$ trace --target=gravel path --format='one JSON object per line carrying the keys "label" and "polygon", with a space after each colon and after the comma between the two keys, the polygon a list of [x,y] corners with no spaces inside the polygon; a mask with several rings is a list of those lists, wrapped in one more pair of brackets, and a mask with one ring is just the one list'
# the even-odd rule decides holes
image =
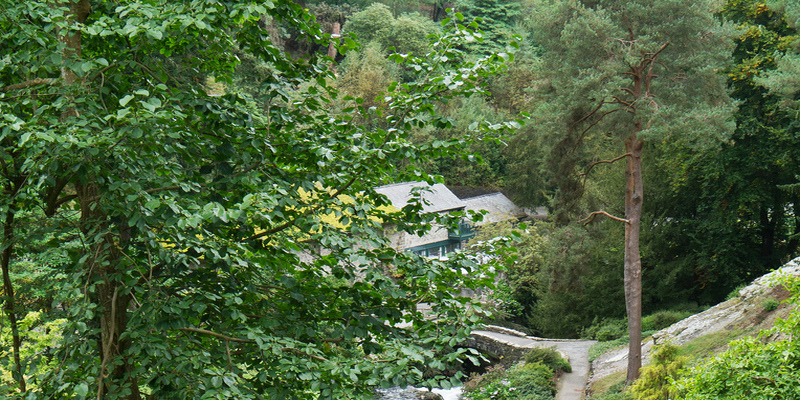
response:
{"label": "gravel path", "polygon": [[531,348],[536,347],[554,347],[562,352],[566,354],[572,367],[572,372],[564,374],[559,381],[556,400],[581,400],[585,392],[587,378],[589,374],[590,364],[588,360],[588,350],[597,341],[585,340],[552,340],[537,338],[516,336],[507,334],[487,331],[474,331],[474,333],[490,337],[496,340],[512,344],[517,347]]}

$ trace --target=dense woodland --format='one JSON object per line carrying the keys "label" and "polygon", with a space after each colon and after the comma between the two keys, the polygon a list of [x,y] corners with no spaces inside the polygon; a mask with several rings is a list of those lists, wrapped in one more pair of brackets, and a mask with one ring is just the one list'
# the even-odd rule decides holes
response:
{"label": "dense woodland", "polygon": [[[641,316],[666,311],[691,313],[725,299],[733,290],[798,255],[800,218],[795,209],[800,193],[800,8],[791,1],[729,0],[481,0],[250,2],[182,1],[116,1],[4,2],[0,8],[0,246],[3,277],[3,314],[0,329],[0,392],[16,398],[179,399],[211,398],[326,399],[369,398],[373,386],[405,385],[450,386],[464,376],[453,367],[478,355],[457,345],[490,313],[498,321],[548,337],[616,337],[650,328],[626,323],[627,264],[641,269]],[[442,260],[430,260],[389,248],[383,225],[418,233],[478,215],[423,215],[419,202],[392,213],[374,187],[408,179],[503,191],[524,207],[547,206],[548,220],[488,227],[478,234],[477,247]],[[491,311],[456,289],[491,286],[498,270],[504,271],[493,293]],[[416,310],[416,302],[431,302],[440,320],[429,320]],[[497,255],[489,264],[477,261],[476,251]]]}

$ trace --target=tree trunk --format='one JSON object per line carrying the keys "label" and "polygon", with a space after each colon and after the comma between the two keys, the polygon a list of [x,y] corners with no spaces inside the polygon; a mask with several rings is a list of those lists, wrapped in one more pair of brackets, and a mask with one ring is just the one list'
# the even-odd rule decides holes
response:
{"label": "tree trunk", "polygon": [[628,154],[626,168],[625,216],[627,220],[625,232],[624,275],[624,286],[630,339],[628,359],[627,382],[631,383],[638,378],[641,365],[641,318],[642,314],[641,303],[642,295],[641,272],[641,261],[639,247],[640,225],[643,200],[643,185],[641,163],[643,141],[637,136],[637,128],[632,135],[625,141],[626,150]]}
{"label": "tree trunk", "polygon": [[130,394],[125,398],[129,400],[140,400],[141,398],[136,378],[131,373],[133,369],[127,352],[131,345],[130,340],[120,338],[127,326],[128,311],[132,298],[129,290],[125,290],[123,256],[121,249],[129,239],[129,231],[124,227],[117,228],[108,223],[108,216],[102,212],[98,200],[97,186],[93,183],[84,184],[76,183],[76,189],[81,211],[81,229],[85,236],[101,238],[89,248],[94,256],[88,259],[83,267],[92,281],[97,282],[97,290],[90,301],[98,305],[100,333],[100,340],[97,347],[99,351],[101,366],[97,382],[97,399],[103,399],[109,394],[118,394],[123,386],[130,390]]}
{"label": "tree trunk", "polygon": [[9,274],[10,263],[13,253],[13,243],[14,239],[13,230],[15,211],[10,204],[5,217],[3,228],[2,249],[0,264],[2,268],[3,286],[5,294],[5,310],[10,322],[12,333],[12,341],[14,365],[13,379],[17,381],[21,393],[26,392],[26,386],[20,356],[20,351],[21,343],[15,305],[15,300],[12,282]]}
{"label": "tree trunk", "polygon": [[[626,219],[624,261],[624,284],[629,335],[630,337],[628,359],[628,366],[626,382],[630,384],[638,378],[641,365],[642,274],[639,242],[643,200],[643,183],[641,166],[644,141],[638,135],[646,126],[644,122],[636,119],[639,105],[657,108],[651,89],[652,80],[656,77],[653,71],[653,66],[659,54],[670,45],[667,41],[656,52],[643,54],[643,58],[638,65],[630,67],[629,73],[633,83],[632,87],[623,89],[632,96],[631,102],[621,102],[627,107],[626,111],[635,116],[630,136],[624,141],[627,155],[626,170],[625,219]],[[632,29],[630,40],[635,41]]]}
{"label": "tree trunk", "polygon": [[[113,226],[109,221],[109,217],[100,206],[98,188],[93,177],[85,177],[86,183],[75,183],[81,214],[80,229],[87,237],[96,239],[89,249],[93,256],[83,266],[89,279],[97,283],[97,291],[93,294],[87,294],[98,307],[99,314],[100,338],[98,345],[100,364],[100,372],[97,378],[96,399],[101,400],[110,395],[117,395],[127,390],[130,394],[123,398],[130,400],[140,400],[141,396],[135,376],[131,375],[132,367],[127,351],[130,347],[130,341],[121,339],[121,335],[125,332],[128,318],[128,309],[132,299],[130,290],[125,290],[122,248],[129,238],[128,228]],[[80,32],[60,32],[59,39],[64,45],[64,60],[80,57],[82,49]],[[67,3],[70,13],[70,19],[80,23],[85,22],[91,11],[91,3],[87,0],[74,0]],[[67,67],[61,69],[61,76],[64,86],[80,84],[77,76]],[[76,107],[70,106],[62,112],[61,119],[65,121],[80,114]]]}

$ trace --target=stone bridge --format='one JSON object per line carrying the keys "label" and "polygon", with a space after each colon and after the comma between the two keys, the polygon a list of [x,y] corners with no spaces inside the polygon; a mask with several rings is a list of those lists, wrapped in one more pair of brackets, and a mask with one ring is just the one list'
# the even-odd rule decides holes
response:
{"label": "stone bridge", "polygon": [[487,326],[482,330],[476,330],[472,332],[468,340],[461,345],[478,350],[488,358],[492,360],[508,366],[519,360],[531,347],[544,347],[542,346],[533,346],[539,343],[528,343],[526,335],[521,332],[495,326]]}
{"label": "stone bridge", "polygon": [[531,348],[538,347],[554,347],[572,365],[572,372],[564,374],[559,380],[556,400],[579,400],[583,397],[590,366],[588,359],[588,349],[597,341],[585,340],[545,339],[528,336],[521,332],[496,326],[487,326],[482,330],[473,331],[469,340],[465,342],[463,346],[474,348],[483,352],[489,357],[500,360],[503,365],[509,365],[515,362]]}

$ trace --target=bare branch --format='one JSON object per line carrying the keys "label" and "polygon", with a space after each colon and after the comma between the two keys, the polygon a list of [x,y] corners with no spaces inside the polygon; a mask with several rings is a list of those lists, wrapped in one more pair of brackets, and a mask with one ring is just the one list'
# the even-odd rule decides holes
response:
{"label": "bare branch", "polygon": [[141,68],[141,69],[149,74],[149,75],[163,84],[167,83],[163,81],[160,76],[159,76],[149,68],[145,65],[137,61],[134,62]]}
{"label": "bare branch", "polygon": [[[89,78],[90,81],[93,81],[99,78],[100,78],[104,79],[104,73],[108,71],[108,70],[117,66],[117,64],[116,63],[112,63],[99,71],[96,72],[93,77]],[[103,86],[101,83],[101,87]]]}
{"label": "bare branch", "polygon": [[327,362],[328,360],[322,357],[306,353],[296,348],[281,348],[282,351],[289,351],[299,355],[308,357],[313,359],[319,361]]}
{"label": "bare branch", "polygon": [[619,109],[614,109],[604,113],[597,119],[584,129],[579,136],[575,148],[572,149],[573,152],[582,141],[589,130],[599,123],[608,115],[614,112],[619,111]]}
{"label": "bare branch", "polygon": [[594,162],[590,164],[587,170],[579,175],[577,176],[582,177],[587,176],[594,167],[600,164],[606,164],[606,163],[610,164],[615,162],[632,155],[631,153],[626,153],[622,155],[610,160],[602,160]]}
{"label": "bare branch", "polygon": [[256,240],[275,233],[279,232],[292,226],[296,223],[299,218],[310,215],[313,211],[312,207],[307,209],[300,215],[282,224],[244,239],[243,241],[247,241]]}
{"label": "bare branch", "polygon": [[8,96],[1,98],[0,97],[0,101],[7,101],[23,97],[33,97],[54,96],[61,96],[65,94],[63,93],[27,93],[23,94],[11,96]]}
{"label": "bare branch", "polygon": [[175,185],[177,186],[172,186],[156,188],[153,188],[145,190],[145,193],[150,194],[157,192],[162,191],[176,190],[181,188],[182,187]]}
{"label": "bare branch", "polygon": [[596,211],[591,213],[588,217],[578,222],[584,222],[584,225],[587,225],[595,220],[598,215],[603,215],[611,219],[629,224],[631,224],[629,220],[614,216],[604,211]]}
{"label": "bare branch", "polygon": [[571,127],[572,128],[579,124],[583,122],[598,112],[601,107],[606,103],[603,99],[597,106],[596,108],[577,121],[572,124]]}
{"label": "bare branch", "polygon": [[6,92],[14,90],[18,90],[40,85],[54,85],[59,80],[55,78],[37,78],[19,83],[10,85],[0,88],[0,92]]}
{"label": "bare branch", "polygon": [[[256,343],[256,341],[247,339],[242,339],[199,328],[179,328],[180,331],[198,333],[215,337],[229,342],[246,343],[251,344]],[[306,353],[299,349],[295,348],[284,347],[280,350],[292,352],[299,355],[308,357],[318,361],[329,361],[322,357]]]}
{"label": "bare branch", "polygon": [[59,199],[59,197],[70,180],[63,178],[56,179],[55,185],[48,191],[45,202],[46,206],[45,211],[45,215],[49,217],[53,216],[58,208],[65,203],[72,200],[78,196],[76,195],[72,195]]}
{"label": "bare branch", "polygon": [[670,42],[665,42],[656,52],[652,53],[649,53],[650,57],[646,60],[651,61],[652,61],[656,59],[660,53],[666,49],[670,44]]}
{"label": "bare branch", "polygon": [[183,331],[203,334],[219,338],[220,339],[233,342],[244,343],[256,343],[254,340],[244,339],[229,336],[208,330],[204,329],[186,327],[188,328],[179,328],[179,330]]}
{"label": "bare branch", "polygon": [[618,96],[614,96],[612,97],[616,100],[612,103],[617,104],[621,104],[629,108],[634,108],[633,103],[623,100],[619,97]]}

